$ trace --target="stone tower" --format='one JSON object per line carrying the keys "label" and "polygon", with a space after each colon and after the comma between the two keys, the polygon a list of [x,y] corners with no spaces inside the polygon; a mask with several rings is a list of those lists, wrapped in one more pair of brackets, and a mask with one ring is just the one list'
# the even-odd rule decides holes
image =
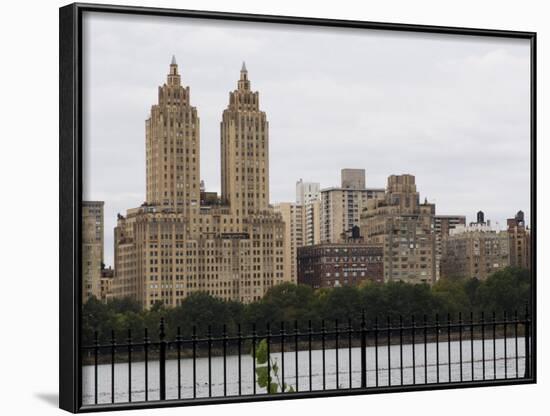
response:
{"label": "stone tower", "polygon": [[230,206],[234,215],[241,218],[267,209],[269,204],[269,158],[268,123],[265,113],[259,109],[259,93],[251,91],[251,87],[245,63],[243,62],[237,89],[229,93],[229,104],[223,113],[221,125],[221,165],[222,200]]}
{"label": "stone tower", "polygon": [[181,80],[176,61],[174,56],[170,65],[166,83],[158,88],[158,103],[152,106],[150,116],[146,121],[146,178],[147,204],[170,208],[179,213],[190,214],[198,212],[200,201],[200,153],[199,120],[196,108],[190,105],[190,89],[181,85]]}

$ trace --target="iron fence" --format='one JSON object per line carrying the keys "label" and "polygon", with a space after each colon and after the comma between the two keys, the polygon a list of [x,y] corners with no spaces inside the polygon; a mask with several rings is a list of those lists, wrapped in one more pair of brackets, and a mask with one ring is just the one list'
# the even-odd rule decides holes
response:
{"label": "iron fence", "polygon": [[[475,382],[529,379],[531,370],[530,354],[531,322],[527,309],[523,316],[502,314],[498,319],[495,313],[486,316],[482,312],[475,320],[474,313],[454,319],[449,315],[441,319],[437,314],[431,321],[425,315],[419,321],[416,317],[366,321],[364,313],[359,322],[323,321],[315,328],[310,320],[307,326],[300,328],[296,320],[292,325],[282,322],[275,328],[269,324],[260,330],[254,325],[245,334],[239,325],[231,335],[224,325],[220,334],[213,335],[212,328],[199,337],[195,327],[187,337],[178,329],[174,339],[167,339],[165,321],[161,319],[157,339],[152,341],[147,330],[137,338],[129,330],[124,339],[117,339],[113,330],[109,342],[100,343],[96,332],[94,344],[82,347],[83,370],[82,401],[84,406],[172,400],[191,401],[207,398],[237,398],[267,395],[298,395],[305,392],[364,391],[383,388],[448,385]],[[267,368],[267,386],[261,382],[258,369],[261,365]],[[267,365],[259,363],[259,347],[267,357]],[[268,388],[273,382],[281,388],[276,390]]]}

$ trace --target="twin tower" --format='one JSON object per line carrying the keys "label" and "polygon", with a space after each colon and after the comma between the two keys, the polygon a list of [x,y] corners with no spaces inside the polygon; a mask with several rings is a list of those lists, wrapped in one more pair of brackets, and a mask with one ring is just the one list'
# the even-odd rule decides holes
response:
{"label": "twin tower", "polygon": [[229,93],[229,104],[223,112],[220,129],[221,157],[221,196],[209,197],[207,203],[201,196],[200,163],[200,121],[196,108],[191,105],[189,88],[182,85],[177,63],[173,56],[166,83],[158,88],[158,104],[152,105],[150,116],[146,121],[146,201],[142,206],[128,210],[125,216],[119,215],[115,232],[115,276],[113,282],[114,297],[129,297],[140,302],[145,309],[159,302],[169,306],[177,306],[191,293],[201,291],[226,300],[249,302],[260,299],[269,288],[292,278],[284,275],[285,262],[290,261],[288,253],[284,253],[284,221],[269,205],[269,136],[266,115],[259,107],[259,92],[252,92],[245,63],[241,69],[237,89]]}
{"label": "twin tower", "polygon": [[[181,85],[181,80],[176,61],[173,56],[166,83],[158,88],[158,104],[152,105],[150,117],[146,122],[147,200],[147,204],[171,208],[180,213],[189,214],[200,209],[200,122],[196,108],[191,105],[190,89]],[[229,206],[234,214],[238,216],[250,215],[267,209],[269,204],[269,169],[268,124],[265,113],[259,109],[259,93],[251,91],[247,68],[243,62],[237,89],[230,93],[229,105],[223,112],[221,124],[221,182],[222,186],[221,203]]]}

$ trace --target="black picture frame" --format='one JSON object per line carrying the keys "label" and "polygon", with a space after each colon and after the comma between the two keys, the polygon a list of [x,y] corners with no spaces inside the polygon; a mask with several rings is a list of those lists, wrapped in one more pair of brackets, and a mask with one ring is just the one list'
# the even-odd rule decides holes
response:
{"label": "black picture frame", "polygon": [[[537,377],[536,347],[537,343],[536,320],[536,244],[537,238],[536,213],[536,109],[536,33],[501,30],[403,24],[281,16],[277,16],[125,6],[86,4],[69,4],[60,8],[60,42],[60,112],[59,125],[60,129],[59,178],[60,193],[59,206],[60,211],[59,318],[59,407],[73,413],[93,411],[132,409],[189,405],[320,397],[442,389],[536,383]],[[338,391],[297,392],[292,394],[245,397],[226,397],[144,402],[82,406],[82,379],[80,343],[81,295],[79,275],[82,255],[80,246],[82,197],[82,19],[84,12],[98,12],[118,14],[196,18],[245,22],[309,25],[331,28],[352,28],[454,35],[498,37],[529,40],[531,49],[531,95],[530,99],[531,123],[531,173],[531,259],[532,269],[531,302],[532,338],[531,347],[530,376],[521,380],[493,380],[431,385],[398,386]]]}

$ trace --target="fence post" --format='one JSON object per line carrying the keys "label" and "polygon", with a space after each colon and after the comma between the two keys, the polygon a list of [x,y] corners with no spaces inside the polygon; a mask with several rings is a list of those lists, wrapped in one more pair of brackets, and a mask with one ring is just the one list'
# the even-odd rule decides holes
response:
{"label": "fence post", "polygon": [[159,331],[159,382],[160,400],[165,400],[166,396],[166,370],[165,366],[166,362],[166,353],[165,330],[165,322],[162,316],[160,320]]}
{"label": "fence post", "polygon": [[94,403],[97,404],[98,402],[98,358],[99,348],[98,331],[95,331],[94,334]]}
{"label": "fence post", "polygon": [[529,345],[530,329],[529,310],[529,306],[530,305],[526,304],[525,311],[524,329],[525,357],[525,371],[524,378],[530,378],[530,350]]}
{"label": "fence post", "polygon": [[366,329],[365,312],[363,309],[362,313],[361,328],[361,388],[366,388],[367,383],[366,360]]}

